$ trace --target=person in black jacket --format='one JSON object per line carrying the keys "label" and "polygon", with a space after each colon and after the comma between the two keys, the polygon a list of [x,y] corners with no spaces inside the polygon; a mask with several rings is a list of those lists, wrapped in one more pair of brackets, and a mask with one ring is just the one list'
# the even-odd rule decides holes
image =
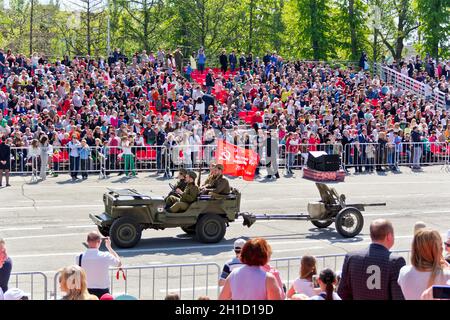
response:
{"label": "person in black jacket", "polygon": [[226,73],[228,64],[228,60],[225,49],[224,49],[219,57],[219,61],[221,65],[221,71],[224,73]]}
{"label": "person in black jacket", "polygon": [[337,292],[340,297],[344,300],[405,300],[402,291],[397,281],[398,280],[400,269],[407,264],[404,258],[396,255],[389,251],[394,244],[394,232],[392,224],[388,220],[382,219],[377,219],[372,222],[370,226],[370,235],[372,242],[367,249],[356,252],[348,253],[345,258],[342,270],[341,279]]}
{"label": "person in black jacket", "polygon": [[240,59],[239,57],[239,61],[240,71],[244,71],[247,67],[246,58],[244,53],[242,53]]}
{"label": "person in black jacket", "polygon": [[3,180],[3,176],[5,173],[6,181],[6,187],[10,186],[9,181],[9,177],[11,166],[11,150],[9,145],[7,145],[5,141],[1,140],[0,141],[0,188],[2,185]]}
{"label": "person in black jacket", "polygon": [[165,142],[166,138],[166,134],[163,128],[158,128],[158,132],[156,136],[156,144],[157,148],[156,151],[157,163],[157,167],[158,173],[160,173],[164,172],[163,159],[163,146]]}
{"label": "person in black jacket", "polygon": [[229,59],[230,68],[231,72],[234,72],[236,67],[237,61],[237,57],[234,50],[233,50],[229,56],[229,57],[228,61]]}
{"label": "person in black jacket", "polygon": [[205,84],[207,88],[207,93],[210,94],[213,87],[214,87],[214,83],[213,72],[210,68],[206,77]]}
{"label": "person in black jacket", "polygon": [[422,138],[417,126],[414,126],[413,130],[411,134],[411,141],[413,144],[413,164],[412,169],[416,169],[419,170],[420,168],[420,162],[422,155],[423,151],[423,147]]}

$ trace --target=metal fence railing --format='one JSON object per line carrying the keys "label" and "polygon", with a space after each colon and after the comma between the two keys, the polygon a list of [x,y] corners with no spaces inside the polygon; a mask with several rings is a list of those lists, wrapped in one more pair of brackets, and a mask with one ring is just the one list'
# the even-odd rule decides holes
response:
{"label": "metal fence railing", "polygon": [[[11,172],[18,174],[31,174],[35,179],[44,170],[48,173],[65,173],[78,176],[98,175],[102,178],[106,177],[113,173],[123,173],[131,175],[141,172],[153,172],[164,173],[168,176],[181,168],[207,170],[212,162],[215,162],[217,145],[213,143],[204,145],[187,145],[175,144],[171,146],[158,146],[150,145],[129,147],[128,152],[121,147],[92,147],[86,150],[83,156],[78,155],[66,147],[53,147],[47,155],[34,152],[27,148],[11,147]],[[328,154],[340,155],[342,168],[355,168],[356,172],[364,170],[368,171],[385,167],[392,169],[397,169],[401,166],[419,167],[423,165],[448,165],[450,161],[450,146],[449,142],[427,141],[417,143],[407,142],[381,141],[377,143],[360,143],[355,141],[344,146],[340,143],[328,144],[300,144],[294,147],[288,147],[284,144],[278,144],[277,151],[277,164],[278,168],[302,169],[307,163],[309,152],[314,151],[322,151]],[[268,161],[266,157],[267,146],[263,143],[258,146],[254,144],[238,144],[239,147],[251,149],[259,154],[260,160],[259,167],[264,168]]]}
{"label": "metal fence railing", "polygon": [[344,149],[343,159],[343,163],[346,168],[354,167],[356,171],[362,171],[363,167],[367,171],[378,169],[382,167],[387,167],[391,169],[398,169],[399,166],[409,166],[417,168],[423,165],[448,165],[450,152],[448,143],[436,142],[419,142],[421,143],[406,142],[392,143],[388,142],[386,143],[355,143],[347,144]]}
{"label": "metal fence railing", "polygon": [[403,90],[409,91],[417,94],[421,96],[426,99],[433,99],[439,107],[443,108],[447,108],[447,104],[446,100],[445,93],[437,89],[433,90],[430,85],[416,80],[384,65],[375,64],[375,71],[380,77],[383,81],[392,83],[395,86]]}
{"label": "metal fence railing", "polygon": [[48,300],[48,280],[46,275],[42,272],[12,272],[10,277],[9,284],[9,288],[19,288],[29,295],[30,300]]}
{"label": "metal fence railing", "polygon": [[[126,278],[117,280],[115,277],[117,268],[110,268],[111,284],[111,293],[116,295],[121,294],[131,294],[139,299],[152,300],[162,300],[168,293],[173,292],[178,293],[181,298],[194,300],[203,295],[208,296],[213,299],[217,299],[219,292],[218,281],[221,269],[220,265],[213,263],[193,263],[189,264],[176,264],[122,267]],[[50,295],[54,299],[61,298],[61,294],[58,281],[59,273],[56,273],[53,279],[53,290]]]}
{"label": "metal fence railing", "polygon": [[[216,300],[220,292],[219,281],[222,267],[215,263],[191,263],[189,264],[175,264],[135,266],[123,267],[125,277],[116,279],[117,268],[110,268],[111,288],[111,294],[117,295],[122,294],[128,294],[144,300],[161,300],[169,293],[178,293],[182,299],[196,299],[200,296],[206,296]],[[43,272],[18,272],[12,273],[8,286],[20,288],[30,295],[31,300],[60,299],[63,294],[60,290],[58,271],[53,277],[53,286],[49,287],[48,278]],[[301,257],[292,257],[271,259],[270,265],[279,271],[281,279],[288,288],[299,275]],[[345,254],[335,254],[331,255],[321,255],[315,256],[318,270],[328,267],[336,271],[341,271]],[[392,252],[405,258],[406,263],[409,264],[410,258],[410,250],[394,250]]]}
{"label": "metal fence railing", "polygon": [[[273,268],[277,269],[283,282],[289,290],[289,285],[299,276],[299,272],[301,263],[301,256],[299,257],[295,257],[279,258],[271,259],[270,264]],[[335,254],[331,255],[321,255],[315,256],[317,263],[317,268],[318,272],[325,268],[330,268],[335,271],[341,271],[344,262],[345,254]],[[393,250],[394,253],[405,258],[406,264],[409,264],[410,258],[410,250]]]}

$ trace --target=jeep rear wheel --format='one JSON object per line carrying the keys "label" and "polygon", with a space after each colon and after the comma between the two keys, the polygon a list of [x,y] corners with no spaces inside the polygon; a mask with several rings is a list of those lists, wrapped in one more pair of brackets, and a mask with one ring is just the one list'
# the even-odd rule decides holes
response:
{"label": "jeep rear wheel", "polygon": [[214,214],[204,214],[196,225],[196,236],[199,241],[203,243],[216,243],[222,240],[225,234],[226,230],[226,226],[224,218],[218,215]]}
{"label": "jeep rear wheel", "polygon": [[108,227],[104,227],[98,226],[98,231],[99,229],[100,234],[106,237],[109,237],[110,235],[110,228]]}
{"label": "jeep rear wheel", "polygon": [[182,231],[189,235],[192,235],[196,233],[196,225],[192,225],[192,226],[185,227],[181,227]]}
{"label": "jeep rear wheel", "polygon": [[113,243],[119,247],[123,248],[127,248],[134,247],[139,241],[141,237],[142,231],[138,224],[136,223],[134,219],[127,217],[121,217],[114,221],[111,227],[110,231],[110,235]]}

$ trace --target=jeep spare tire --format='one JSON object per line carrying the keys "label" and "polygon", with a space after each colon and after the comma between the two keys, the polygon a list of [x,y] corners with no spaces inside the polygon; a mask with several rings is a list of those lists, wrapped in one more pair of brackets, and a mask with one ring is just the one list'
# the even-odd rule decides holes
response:
{"label": "jeep spare tire", "polygon": [[114,244],[119,247],[124,248],[129,248],[133,247],[138,243],[141,238],[142,231],[140,227],[133,218],[125,217],[121,217],[116,220],[112,223],[110,230],[110,236]]}
{"label": "jeep spare tire", "polygon": [[224,218],[218,215],[214,214],[204,214],[200,219],[196,225],[196,234],[197,240],[203,243],[217,243],[223,239],[226,231],[226,226]]}

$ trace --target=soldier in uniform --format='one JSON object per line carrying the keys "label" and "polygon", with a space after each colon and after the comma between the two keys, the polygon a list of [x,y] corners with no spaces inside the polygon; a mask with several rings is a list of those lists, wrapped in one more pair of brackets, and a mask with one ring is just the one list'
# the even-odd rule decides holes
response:
{"label": "soldier in uniform", "polygon": [[199,188],[195,184],[195,180],[197,176],[195,172],[191,171],[188,171],[185,180],[187,184],[185,189],[180,195],[180,197],[174,196],[169,196],[166,201],[166,205],[170,208],[166,211],[173,213],[183,212],[186,211],[191,203],[195,202],[199,193]]}
{"label": "soldier in uniform", "polygon": [[215,198],[221,198],[221,196],[230,194],[231,189],[230,191],[229,181],[224,177],[223,176],[223,170],[224,168],[222,164],[216,164],[215,167],[215,178],[213,182],[209,185],[204,187],[205,194],[208,194]]}
{"label": "soldier in uniform", "polygon": [[188,171],[186,169],[182,168],[179,171],[178,180],[177,184],[174,186],[174,190],[177,191],[183,192],[187,185],[186,181],[185,179]]}
{"label": "soldier in uniform", "polygon": [[215,179],[217,174],[216,173],[215,166],[217,166],[213,163],[211,163],[210,166],[210,172],[208,176],[204,182],[202,186],[202,189],[206,188],[208,186],[212,185],[212,184]]}
{"label": "soldier in uniform", "polygon": [[185,178],[187,174],[187,170],[183,168],[182,167],[179,171],[178,177],[178,181],[175,185],[173,190],[171,190],[165,200],[167,202],[168,197],[173,195],[174,196],[180,197],[180,196],[184,190],[187,184]]}

